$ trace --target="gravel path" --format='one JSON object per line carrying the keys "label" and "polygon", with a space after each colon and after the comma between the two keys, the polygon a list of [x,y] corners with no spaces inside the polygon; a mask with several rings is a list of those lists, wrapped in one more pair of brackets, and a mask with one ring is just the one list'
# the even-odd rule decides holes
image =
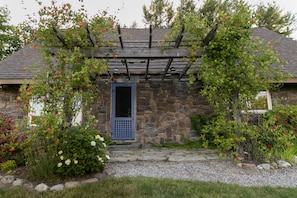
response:
{"label": "gravel path", "polygon": [[138,161],[121,163],[119,162],[109,163],[108,168],[114,177],[133,176],[141,176],[163,178],[169,178],[187,180],[192,180],[209,181],[236,184],[243,186],[264,186],[297,187],[297,167],[295,166],[286,169],[266,170],[259,170],[255,168],[248,169],[244,169],[237,166],[230,160],[203,160],[205,161],[185,162],[175,162],[153,161]]}

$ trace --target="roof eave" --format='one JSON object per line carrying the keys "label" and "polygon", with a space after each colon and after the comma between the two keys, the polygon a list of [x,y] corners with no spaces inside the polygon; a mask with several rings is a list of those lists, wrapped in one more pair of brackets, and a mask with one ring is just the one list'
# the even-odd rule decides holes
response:
{"label": "roof eave", "polygon": [[28,83],[32,82],[32,79],[0,79],[0,85],[7,84],[23,84],[24,82],[28,82]]}

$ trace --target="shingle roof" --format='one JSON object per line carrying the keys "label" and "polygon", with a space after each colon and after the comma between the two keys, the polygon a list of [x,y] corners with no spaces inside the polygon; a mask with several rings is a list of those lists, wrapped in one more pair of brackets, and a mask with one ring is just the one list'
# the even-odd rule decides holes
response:
{"label": "shingle roof", "polygon": [[[1,62],[0,63],[0,84],[5,84],[2,82],[9,82],[6,80],[17,80],[30,79],[33,77],[32,70],[32,64],[41,63],[41,58],[40,53],[28,45],[13,54]],[[280,54],[280,58],[286,61],[284,72],[293,74],[294,77],[297,77],[297,42],[291,39],[264,28],[255,28],[253,34],[254,36],[258,36],[267,41],[272,42],[275,46],[275,50]],[[149,45],[149,29],[122,29],[122,36],[124,47],[127,47],[139,44],[147,46]],[[146,69],[147,60],[131,60],[127,60],[131,74],[144,74]],[[169,59],[164,59],[160,60],[150,60],[150,69],[149,73],[153,75],[157,74],[161,75]],[[126,70],[122,60],[117,60],[109,59],[109,68],[110,72],[117,71],[117,74],[125,74]],[[152,47],[159,45],[157,41],[164,39],[164,34],[169,33],[169,29],[153,29],[152,38]],[[180,60],[174,59],[171,64],[174,68],[174,70],[169,70],[167,74],[174,75],[180,73],[187,64],[187,63]],[[117,36],[114,41],[118,41]]]}
{"label": "shingle roof", "polygon": [[275,52],[277,52],[278,53],[281,60],[285,61],[283,72],[292,74],[294,76],[292,77],[297,77],[297,41],[293,40],[293,39],[285,37],[279,34],[269,30],[265,28],[255,28],[254,32],[253,33],[254,36],[258,36],[263,39],[267,42],[271,42],[273,44]]}
{"label": "shingle roof", "polygon": [[8,82],[13,81],[20,82],[25,79],[32,79],[33,75],[32,69],[33,70],[33,65],[40,65],[42,59],[41,58],[41,54],[37,50],[32,47],[32,45],[27,45],[0,62],[0,84],[5,84],[2,82]]}

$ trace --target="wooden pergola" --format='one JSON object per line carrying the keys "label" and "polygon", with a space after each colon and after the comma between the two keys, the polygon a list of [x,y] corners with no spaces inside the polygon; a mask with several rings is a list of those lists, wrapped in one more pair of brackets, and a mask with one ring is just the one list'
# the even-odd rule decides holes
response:
{"label": "wooden pergola", "polygon": [[[123,29],[119,26],[117,26],[117,33],[118,41],[114,41],[115,45],[111,48],[107,47],[94,48],[97,44],[96,38],[87,24],[85,27],[92,46],[88,47],[82,47],[81,50],[83,54],[87,57],[102,59],[108,59],[108,75],[112,76],[119,75],[125,75],[130,81],[133,75],[144,76],[144,79],[149,79],[153,76],[156,78],[160,78],[163,80],[166,78],[177,78],[180,80],[185,77],[188,71],[191,67],[193,63],[189,61],[189,51],[187,50],[187,46],[181,44],[185,34],[183,25],[181,28],[176,39],[169,44],[166,48],[162,48],[159,43],[159,37],[154,39],[154,33],[151,25],[148,29]],[[205,53],[204,47],[209,44],[209,43],[214,36],[218,26],[216,24],[209,32],[205,38],[201,41],[196,41],[201,50],[195,55],[196,60],[196,65],[200,64],[199,58]],[[53,27],[57,37],[66,49],[67,47],[62,32],[55,27]],[[164,37],[164,29],[159,29],[158,34]],[[134,34],[139,38],[129,38],[129,33]],[[148,31],[147,37],[139,36],[145,32],[143,31]],[[52,48],[50,52],[54,53],[59,49],[57,48]],[[126,39],[124,35],[126,33],[128,35]]]}

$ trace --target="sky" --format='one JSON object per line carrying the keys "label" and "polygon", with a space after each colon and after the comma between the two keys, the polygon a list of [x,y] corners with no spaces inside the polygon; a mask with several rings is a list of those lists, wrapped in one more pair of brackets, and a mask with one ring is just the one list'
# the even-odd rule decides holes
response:
{"label": "sky", "polygon": [[[94,15],[100,11],[106,10],[110,15],[116,16],[122,26],[124,25],[131,26],[133,22],[137,23],[139,27],[144,27],[142,6],[144,5],[149,6],[152,0],[84,0],[84,4],[88,12],[91,16]],[[28,18],[28,15],[32,16],[36,16],[38,11],[40,7],[35,0],[0,0],[0,6],[6,6],[10,12],[11,24],[16,25],[22,22]],[[265,4],[275,2],[284,12],[289,11],[293,13],[297,13],[297,0],[246,0],[246,2],[252,5],[256,5],[262,2]],[[58,4],[69,3],[75,7],[73,8],[79,8],[79,4],[78,0],[57,0]],[[180,4],[180,0],[174,0],[168,2],[173,2],[173,6],[176,7]],[[52,0],[38,0],[43,2],[45,5],[50,3]],[[203,0],[195,0],[197,6],[202,4]],[[294,32],[293,37],[297,40],[297,32]]]}

